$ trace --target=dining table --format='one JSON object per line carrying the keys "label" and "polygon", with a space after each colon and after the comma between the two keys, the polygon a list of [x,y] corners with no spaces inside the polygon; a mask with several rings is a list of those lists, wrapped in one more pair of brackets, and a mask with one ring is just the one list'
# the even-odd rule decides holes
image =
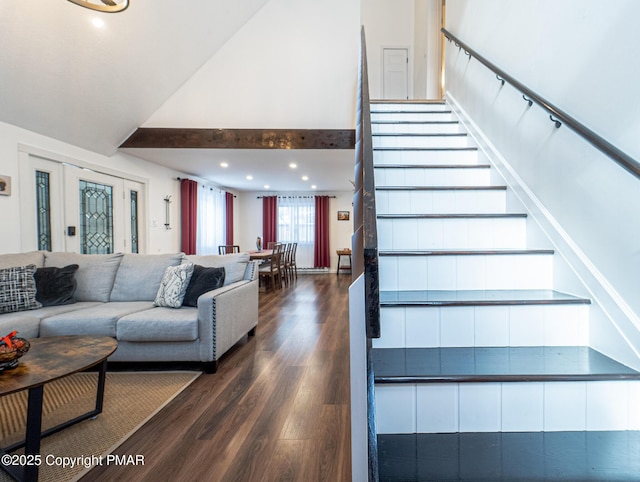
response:
{"label": "dining table", "polygon": [[266,249],[268,250],[254,251],[249,251],[250,259],[253,260],[260,260],[264,261],[269,259],[273,253],[273,250]]}

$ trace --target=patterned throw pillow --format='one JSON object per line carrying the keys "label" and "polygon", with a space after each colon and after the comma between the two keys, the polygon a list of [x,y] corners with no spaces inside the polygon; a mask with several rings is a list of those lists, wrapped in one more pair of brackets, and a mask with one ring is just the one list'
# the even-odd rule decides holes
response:
{"label": "patterned throw pillow", "polygon": [[182,304],[185,294],[194,270],[194,263],[187,263],[176,266],[167,267],[166,269],[153,305],[158,306],[176,308],[180,308]]}
{"label": "patterned throw pillow", "polygon": [[36,300],[36,286],[34,276],[36,270],[36,266],[32,264],[30,265],[0,269],[0,313],[7,313],[41,308],[42,305]]}

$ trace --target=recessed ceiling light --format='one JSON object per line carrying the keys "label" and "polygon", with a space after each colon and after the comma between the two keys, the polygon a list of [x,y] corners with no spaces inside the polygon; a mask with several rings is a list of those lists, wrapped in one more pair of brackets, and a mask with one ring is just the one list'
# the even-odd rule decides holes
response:
{"label": "recessed ceiling light", "polygon": [[292,163],[289,164],[289,166],[292,170],[293,169],[297,168],[297,164],[292,162]]}
{"label": "recessed ceiling light", "polygon": [[253,180],[253,176],[251,175],[247,175],[246,178],[248,180]]}
{"label": "recessed ceiling light", "polygon": [[230,165],[226,162],[221,162],[220,165],[221,167],[226,168]]}
{"label": "recessed ceiling light", "polygon": [[100,18],[96,18],[98,17],[92,19],[92,24],[97,28],[102,28],[105,26],[105,22]]}
{"label": "recessed ceiling light", "polygon": [[312,190],[313,189],[317,189],[317,186],[315,185],[311,185]]}
{"label": "recessed ceiling light", "polygon": [[304,175],[303,177],[302,175],[302,179],[303,181],[307,181],[309,180],[308,176]]}
{"label": "recessed ceiling light", "polygon": [[268,185],[264,185],[264,189],[269,189],[270,187],[270,185],[266,184]]}

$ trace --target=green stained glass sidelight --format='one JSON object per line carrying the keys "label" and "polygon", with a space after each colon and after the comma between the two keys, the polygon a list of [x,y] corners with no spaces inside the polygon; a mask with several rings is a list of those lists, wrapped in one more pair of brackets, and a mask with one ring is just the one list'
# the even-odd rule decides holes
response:
{"label": "green stained glass sidelight", "polygon": [[51,227],[51,212],[50,189],[50,177],[49,172],[35,171],[36,197],[37,238],[38,250],[42,250],[51,251],[52,244]]}
{"label": "green stained glass sidelight", "polygon": [[113,205],[113,190],[112,186],[80,180],[79,185],[80,229],[80,250],[82,254],[109,254],[114,252]]}

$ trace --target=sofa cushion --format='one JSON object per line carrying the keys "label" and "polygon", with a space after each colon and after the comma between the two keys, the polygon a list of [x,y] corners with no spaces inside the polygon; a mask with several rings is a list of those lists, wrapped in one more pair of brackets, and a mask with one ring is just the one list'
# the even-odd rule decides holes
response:
{"label": "sofa cushion", "polygon": [[0,269],[0,313],[9,313],[36,309],[42,306],[36,299],[36,286],[34,276],[36,270],[36,266],[32,264],[24,266],[18,266],[10,268]]}
{"label": "sofa cushion", "polygon": [[77,283],[77,288],[74,294],[74,298],[79,301],[98,301],[105,302],[109,301],[117,270],[123,255],[119,253],[104,255],[83,254],[60,252],[45,252],[45,267],[62,267],[77,263],[79,267],[75,275]]}
{"label": "sofa cushion", "polygon": [[77,302],[77,303],[66,305],[61,305],[45,307],[35,310],[11,313],[7,313],[0,315],[0,336],[15,330],[21,337],[28,338],[39,337],[39,326],[42,319],[61,314],[93,307],[103,304],[98,302]]}
{"label": "sofa cushion", "polygon": [[243,280],[246,268],[250,258],[249,253],[236,253],[225,255],[187,255],[184,262],[189,262],[206,267],[220,267],[225,268],[225,277],[224,286]]}
{"label": "sofa cushion", "polygon": [[181,252],[176,254],[147,255],[137,254],[124,254],[118,268],[110,299],[112,301],[153,301],[156,296],[166,268],[170,266],[180,265],[184,256]]}
{"label": "sofa cushion", "polygon": [[187,341],[193,341],[198,339],[198,309],[190,307],[183,307],[179,309],[174,309],[163,307],[158,307],[135,313],[121,318],[117,323],[117,340],[122,341],[142,342]]}
{"label": "sofa cushion", "polygon": [[37,269],[44,266],[44,251],[30,251],[32,252],[9,254],[4,254],[0,255],[0,269],[34,264]]}
{"label": "sofa cushion", "polygon": [[145,301],[137,302],[116,302],[104,303],[85,309],[72,311],[47,317],[41,320],[40,331],[40,336],[84,335],[107,336],[116,337],[116,322],[122,317],[140,311],[146,310],[153,306],[151,302]]}
{"label": "sofa cushion", "polygon": [[75,274],[78,268],[77,263],[63,268],[51,267],[46,267],[38,268],[34,275],[37,290],[36,295],[36,299],[44,306],[55,306],[75,303],[76,301],[73,297],[76,287],[76,283]]}
{"label": "sofa cushion", "polygon": [[225,279],[225,272],[224,268],[219,268],[211,267],[207,268],[199,265],[195,265],[193,273],[183,300],[183,306],[197,307],[197,301],[200,295],[209,291],[222,287]]}
{"label": "sofa cushion", "polygon": [[167,267],[154,301],[154,306],[176,308],[181,307],[188,286],[193,273],[194,267],[193,263],[188,263],[178,266]]}

